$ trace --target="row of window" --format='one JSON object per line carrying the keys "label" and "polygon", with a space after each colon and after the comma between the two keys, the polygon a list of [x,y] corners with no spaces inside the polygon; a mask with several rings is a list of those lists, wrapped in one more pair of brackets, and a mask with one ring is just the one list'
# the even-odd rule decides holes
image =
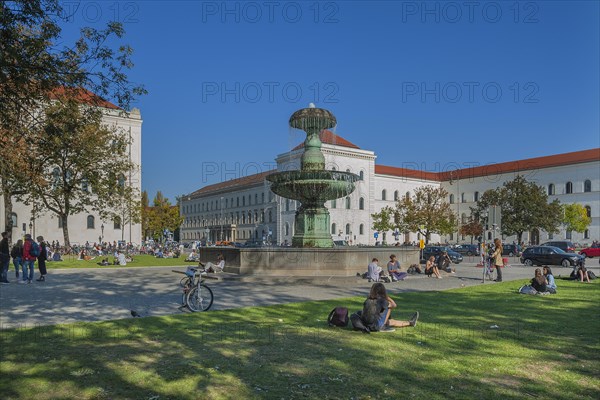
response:
{"label": "row of window", "polygon": [[[331,227],[331,234],[334,235],[341,235],[343,231],[339,230],[338,232],[337,224],[332,222]],[[353,233],[351,225],[352,224],[346,224],[345,227],[345,234],[348,235],[354,234]],[[360,235],[364,235],[364,224],[360,224],[359,226],[359,230],[358,234]]]}
{"label": "row of window", "polygon": [[[565,183],[564,188],[564,194],[573,194],[574,192],[574,184],[569,181]],[[588,179],[583,182],[583,191],[581,192],[587,193],[592,191],[592,185],[591,180]],[[555,184],[551,183],[550,183],[547,188],[547,194],[550,195],[556,195],[556,188]]]}
{"label": "row of window", "polygon": [[[186,214],[196,213],[215,210],[220,210],[224,205],[224,208],[237,207],[242,207],[246,206],[246,198],[248,206],[253,205],[252,200],[252,194],[235,197],[235,203],[234,198],[222,197],[219,199],[193,204],[185,205],[183,208],[183,213]],[[254,193],[254,205],[263,204],[265,203],[265,193],[260,193],[260,204],[259,201],[259,193]],[[269,191],[269,197],[268,201],[272,202],[274,194]]]}
{"label": "row of window", "polygon": [[[347,209],[351,209],[351,198],[347,196],[344,200],[345,208]],[[363,197],[360,197],[359,200],[358,209],[360,210],[364,210],[365,205],[365,201]],[[331,201],[331,208],[336,210],[337,206],[337,199],[335,199]]]}
{"label": "row of window", "polygon": [[208,217],[209,218],[189,217],[184,221],[183,228],[189,228],[211,226],[217,225],[222,223],[225,224],[239,224],[265,223],[265,215],[269,223],[273,222],[273,216],[272,209],[268,209],[268,213],[264,209],[259,212],[258,210],[243,212],[239,212],[220,215],[216,214]]}
{"label": "row of window", "polygon": [[[92,215],[88,215],[86,219],[86,223],[87,229],[95,229],[95,217]],[[12,226],[16,228],[18,221],[17,214],[13,212],[8,216],[12,221]],[[121,219],[117,216],[113,221],[113,229],[118,230],[116,229],[121,229]],[[59,217],[57,218],[58,224],[58,228],[61,229],[63,228],[63,220]],[[26,223],[23,223],[23,231],[26,231]]]}
{"label": "row of window", "polygon": [[[61,171],[59,167],[55,167],[52,172],[52,181],[51,186],[52,190],[56,189],[61,183]],[[90,187],[88,179],[82,179],[81,184],[81,190],[84,192],[90,192]],[[126,178],[124,174],[118,174],[120,175],[116,178],[116,182],[118,186],[123,187],[125,186]],[[66,180],[69,181],[71,177],[71,173],[67,170],[66,176]]]}
{"label": "row of window", "polygon": [[[383,189],[381,195],[381,200],[382,200],[386,201],[388,196],[387,195],[387,190],[385,189]],[[400,200],[400,194],[398,190],[396,190],[395,192],[394,190],[393,200],[396,201]],[[406,199],[410,198],[410,192],[406,192],[405,195]]]}

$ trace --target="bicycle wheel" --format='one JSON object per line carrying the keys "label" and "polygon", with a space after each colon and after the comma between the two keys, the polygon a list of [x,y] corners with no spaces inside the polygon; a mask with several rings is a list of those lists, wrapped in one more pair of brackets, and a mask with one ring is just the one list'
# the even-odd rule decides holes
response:
{"label": "bicycle wheel", "polygon": [[180,281],[180,283],[179,283],[182,288],[184,288],[189,285],[191,284],[191,278],[187,276],[184,276]]}
{"label": "bicycle wheel", "polygon": [[201,284],[191,289],[187,296],[186,303],[189,309],[194,312],[202,311],[206,311],[212,306],[213,300],[213,292],[207,285]]}

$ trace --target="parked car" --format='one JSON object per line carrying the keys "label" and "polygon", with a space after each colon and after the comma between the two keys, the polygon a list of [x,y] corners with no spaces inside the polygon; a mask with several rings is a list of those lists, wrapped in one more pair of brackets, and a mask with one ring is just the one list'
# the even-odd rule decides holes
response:
{"label": "parked car", "polygon": [[507,244],[503,246],[503,250],[502,255],[505,256],[507,255],[512,257],[513,256],[520,256],[522,252],[521,245]]}
{"label": "parked car", "polygon": [[527,266],[540,265],[560,265],[566,268],[568,267],[577,265],[584,257],[575,253],[568,253],[557,247],[544,245],[538,246],[528,247],[522,254],[520,258],[521,263]]}
{"label": "parked car", "polygon": [[570,241],[550,241],[542,244],[542,246],[552,246],[557,247],[568,253],[573,253],[575,252],[575,248],[574,244]]}
{"label": "parked car", "polygon": [[423,250],[423,259],[426,260],[432,255],[436,257],[442,253],[443,251],[447,251],[450,258],[454,264],[458,264],[463,261],[463,256],[449,248],[444,246],[426,246]]}
{"label": "parked car", "polygon": [[587,248],[582,249],[579,253],[581,255],[591,258],[600,256],[600,245],[595,245]]}
{"label": "parked car", "polygon": [[345,247],[349,245],[347,241],[345,240],[334,240],[333,243],[334,243],[334,247]]}
{"label": "parked car", "polygon": [[459,245],[452,248],[452,250],[460,254],[465,255],[471,256],[480,254],[479,246],[478,245],[470,244],[462,244],[464,245]]}

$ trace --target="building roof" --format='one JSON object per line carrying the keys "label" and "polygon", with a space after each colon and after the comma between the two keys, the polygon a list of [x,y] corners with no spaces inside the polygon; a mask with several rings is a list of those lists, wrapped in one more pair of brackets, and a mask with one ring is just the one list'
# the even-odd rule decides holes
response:
{"label": "building roof", "polygon": [[206,186],[194,192],[187,196],[193,198],[224,191],[234,188],[234,187],[255,185],[264,183],[266,176],[277,171],[276,169],[267,171],[239,178],[233,179],[223,182]]}
{"label": "building roof", "polygon": [[573,152],[514,161],[472,167],[450,171],[438,172],[433,172],[378,165],[375,166],[375,173],[377,174],[420,179],[422,180],[441,181],[446,181],[486,176],[545,168],[596,161],[600,161],[600,148]]}
{"label": "building roof", "polygon": [[90,91],[84,88],[67,88],[62,86],[55,89],[50,93],[49,97],[52,99],[58,99],[62,97],[72,97],[78,102],[92,105],[109,109],[120,110],[121,108],[97,95]]}
{"label": "building roof", "polygon": [[[322,130],[319,136],[322,143],[339,146],[352,148],[357,149],[361,148],[352,143],[338,135],[328,130]],[[304,141],[292,149],[292,151],[300,149],[304,147]]]}

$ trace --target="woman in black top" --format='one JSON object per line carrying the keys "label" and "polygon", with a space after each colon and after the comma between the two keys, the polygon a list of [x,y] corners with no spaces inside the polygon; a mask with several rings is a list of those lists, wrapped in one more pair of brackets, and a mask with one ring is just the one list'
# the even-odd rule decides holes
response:
{"label": "woman in black top", "polygon": [[539,292],[546,292],[547,290],[546,284],[546,280],[542,273],[541,269],[537,268],[535,271],[535,276],[531,281],[531,286]]}
{"label": "woman in black top", "polygon": [[37,258],[38,262],[38,268],[40,273],[40,277],[35,281],[45,281],[45,276],[47,273],[46,266],[47,254],[46,249],[46,245],[42,236],[38,236],[37,239],[38,242],[40,247],[40,253]]}

